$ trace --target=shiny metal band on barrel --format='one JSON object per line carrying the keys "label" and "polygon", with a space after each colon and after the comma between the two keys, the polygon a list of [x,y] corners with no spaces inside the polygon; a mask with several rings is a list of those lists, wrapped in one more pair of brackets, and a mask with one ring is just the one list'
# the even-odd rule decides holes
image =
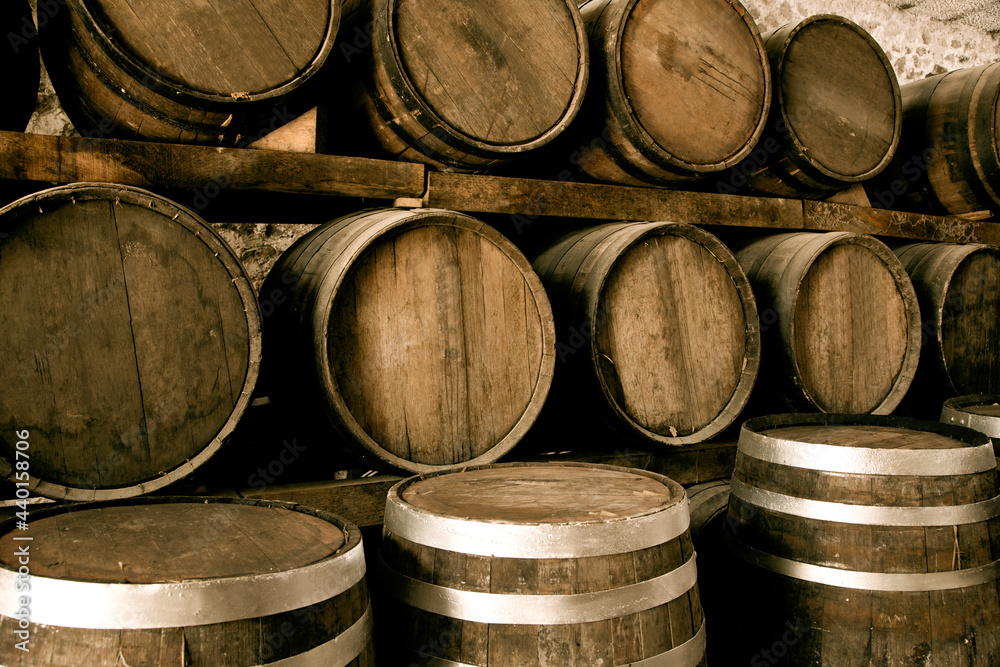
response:
{"label": "shiny metal band on barrel", "polygon": [[529,559],[574,558],[611,555],[646,549],[668,542],[682,535],[689,528],[690,520],[687,499],[659,511],[634,517],[604,518],[600,521],[544,524],[521,524],[481,521],[428,513],[403,502],[390,492],[386,508],[384,523],[386,530],[410,542],[442,550],[480,556]]}
{"label": "shiny metal band on barrel", "polygon": [[345,667],[359,656],[372,640],[373,622],[370,604],[362,616],[350,627],[330,641],[297,655],[264,665],[259,667]]}
{"label": "shiny metal band on barrel", "polygon": [[386,591],[394,598],[414,608],[454,619],[487,624],[540,625],[557,625],[600,621],[642,612],[674,600],[695,586],[697,579],[695,558],[693,554],[683,565],[667,573],[645,581],[608,590],[566,595],[498,594],[459,590],[416,580],[399,573],[383,563],[379,573]]}
{"label": "shiny metal band on barrel", "polygon": [[853,505],[815,500],[791,496],[749,486],[734,478],[731,483],[731,495],[751,505],[767,510],[808,519],[848,524],[880,526],[957,526],[987,521],[1000,515],[1000,496],[982,502],[951,506],[913,507]]}
{"label": "shiny metal band on barrel", "polygon": [[968,403],[960,403],[955,399],[948,399],[942,408],[941,421],[947,423],[970,428],[993,438],[1000,439],[1000,417],[976,414],[964,411],[963,407],[976,405]]}
{"label": "shiny metal band on barrel", "polygon": [[724,540],[731,551],[746,562],[772,572],[802,581],[848,589],[890,592],[923,592],[960,589],[994,582],[1000,574],[1000,561],[995,561],[986,565],[968,569],[933,573],[879,573],[845,570],[795,561],[763,552],[739,542],[727,529],[723,529]]}
{"label": "shiny metal band on barrel", "polygon": [[[696,667],[704,659],[706,647],[705,624],[703,620],[699,629],[692,638],[680,645],[662,653],[639,661],[628,662],[628,667]],[[422,667],[477,667],[474,665],[450,660],[425,654],[411,649],[399,648],[398,655],[403,658],[405,664],[416,664]]]}
{"label": "shiny metal band on barrel", "polygon": [[811,470],[854,474],[927,477],[975,474],[985,472],[996,467],[992,444],[953,449],[897,450],[839,446],[799,442],[744,432],[741,436],[738,447],[740,452],[755,459],[780,465]]}
{"label": "shiny metal band on barrel", "polygon": [[[363,550],[359,544],[347,552],[304,567],[289,571],[237,577],[151,584],[103,583],[63,580],[31,575],[31,623],[89,629],[148,629],[205,625],[268,616],[305,607],[335,597],[358,583],[365,576],[365,563]],[[18,608],[17,572],[3,567],[0,571],[0,615],[14,618]]]}

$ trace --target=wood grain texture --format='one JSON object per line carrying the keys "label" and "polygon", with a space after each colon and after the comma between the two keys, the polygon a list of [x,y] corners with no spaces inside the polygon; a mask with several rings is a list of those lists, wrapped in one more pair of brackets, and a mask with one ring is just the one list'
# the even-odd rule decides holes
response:
{"label": "wood grain texture", "polygon": [[752,241],[736,253],[754,288],[763,322],[768,322],[764,345],[773,362],[762,370],[758,393],[762,400],[780,400],[787,407],[834,412],[886,414],[896,408],[910,385],[918,362],[920,338],[920,314],[913,288],[898,259],[883,244],[869,237],[834,232],[826,235],[806,234],[781,234]]}
{"label": "wood grain texture", "polygon": [[[8,432],[27,428],[32,434],[31,475],[41,484],[35,492],[59,498],[124,497],[155,489],[188,473],[217,450],[246,407],[256,381],[260,357],[259,318],[248,280],[226,246],[203,222],[164,199],[133,189],[81,185],[54,189],[17,201],[0,212],[6,232],[0,265],[3,276],[2,300],[9,361],[2,365],[5,391],[0,420]],[[13,439],[4,437],[4,461],[14,461]]]}
{"label": "wood grain texture", "polygon": [[585,146],[578,160],[581,167],[597,180],[633,185],[681,183],[733,165],[749,153],[764,127],[770,100],[770,77],[765,50],[753,21],[739,3],[722,0],[696,3],[689,0],[593,0],[581,6],[594,56],[594,90],[573,133]]}
{"label": "wood grain texture", "polygon": [[274,318],[273,355],[295,365],[289,373],[276,373],[273,391],[291,396],[304,370],[311,368],[310,390],[324,397],[319,408],[357,452],[379,465],[414,471],[426,471],[484,459],[495,460],[517,442],[535,418],[548,389],[554,358],[554,332],[547,297],[528,263],[510,242],[482,223],[467,216],[439,210],[405,211],[385,208],[336,220],[301,239],[280,259],[263,287],[265,294],[294,285],[289,302]]}
{"label": "wood grain texture", "polygon": [[[731,664],[738,664],[776,641],[783,642],[789,664],[842,665],[848,655],[852,664],[904,665],[932,660],[934,664],[993,665],[1000,657],[1000,637],[995,629],[1000,610],[995,582],[940,591],[889,592],[843,589],[795,579],[743,564],[732,578],[734,594],[761,601],[744,634],[729,644]],[[826,522],[777,512],[741,500],[734,495],[730,499],[726,526],[739,542],[768,553],[806,563],[852,571],[892,573],[950,572],[990,564],[1000,556],[996,518],[955,526],[888,526],[839,523],[835,513]],[[946,507],[988,500],[997,496],[996,470],[960,476],[897,476],[831,473],[811,468],[795,468],[758,460],[740,452],[733,478],[749,486],[801,498],[853,505],[892,507]],[[903,428],[886,419],[884,426],[804,426],[775,429],[772,435],[794,441],[825,442],[845,447],[888,447],[896,449],[959,449],[969,445],[944,435],[921,431],[913,420]]]}
{"label": "wood grain texture", "polygon": [[979,245],[935,244],[909,244],[895,249],[911,278],[919,300],[926,334],[921,361],[913,391],[937,400],[953,396],[972,394],[988,394],[1000,392],[1000,360],[997,355],[996,342],[1000,333],[1000,304],[997,300],[1000,289],[1000,255],[994,249]]}
{"label": "wood grain texture", "polygon": [[543,252],[534,263],[551,297],[562,337],[557,353],[561,361],[552,410],[564,417],[579,414],[582,407],[588,416],[582,423],[604,421],[620,434],[659,444],[685,444],[708,439],[729,425],[745,404],[759,364],[757,323],[748,282],[729,252],[714,236],[686,225],[666,223],[638,223],[601,226],[574,233]]}
{"label": "wood grain texture", "polygon": [[[61,581],[125,583],[149,588],[148,614],[171,592],[152,592],[157,584],[228,577],[245,577],[243,584],[252,590],[255,580],[279,574],[288,578],[289,585],[300,585],[311,564],[343,558],[348,553],[362,548],[359,529],[333,517],[295,509],[288,504],[224,499],[164,498],[125,503],[77,506],[73,513],[61,508],[37,513],[31,527],[38,542],[32,542],[32,567],[40,574]],[[0,648],[0,660],[7,665],[68,667],[82,664],[115,667],[120,665],[228,667],[251,664],[266,665],[292,659],[339,636],[361,618],[370,605],[364,577],[341,593],[316,603],[260,617],[249,611],[243,619],[204,625],[193,615],[188,626],[141,629],[79,628],[30,623],[30,652],[19,651],[10,641]],[[375,667],[370,639],[361,654],[346,664],[352,667]],[[9,633],[18,627],[18,619],[0,616],[0,628]],[[9,532],[0,538],[14,554],[16,543]],[[18,568],[16,556],[3,559],[6,567]],[[36,552],[34,545],[46,545]]]}
{"label": "wood grain texture", "polygon": [[0,130],[21,131],[25,129],[36,106],[40,73],[38,40],[30,4],[27,0],[9,0],[0,7],[0,33],[6,37],[0,48],[0,71],[4,71],[4,101],[0,110]]}

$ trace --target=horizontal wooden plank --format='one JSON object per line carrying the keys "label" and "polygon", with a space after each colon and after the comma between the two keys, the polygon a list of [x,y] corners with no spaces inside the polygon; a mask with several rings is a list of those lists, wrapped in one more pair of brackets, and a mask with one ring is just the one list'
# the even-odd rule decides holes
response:
{"label": "horizontal wooden plank", "polygon": [[425,188],[425,166],[404,162],[270,150],[207,147],[91,138],[61,137],[0,131],[0,179],[40,182],[56,184],[86,181],[124,184],[148,188],[205,188],[211,186],[228,189],[391,199],[422,196]]}
{"label": "horizontal wooden plank", "polygon": [[954,216],[935,216],[823,202],[805,201],[806,228],[819,230],[846,231],[875,235],[941,242],[964,243],[979,243],[996,246],[1000,244],[1000,225],[990,222],[969,220]]}

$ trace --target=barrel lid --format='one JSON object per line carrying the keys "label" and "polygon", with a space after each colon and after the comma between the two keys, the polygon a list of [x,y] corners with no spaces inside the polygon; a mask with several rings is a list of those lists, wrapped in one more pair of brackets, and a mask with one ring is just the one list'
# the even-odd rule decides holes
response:
{"label": "barrel lid", "polygon": [[976,394],[950,398],[943,403],[941,422],[971,428],[992,438],[1000,438],[1000,394]]}

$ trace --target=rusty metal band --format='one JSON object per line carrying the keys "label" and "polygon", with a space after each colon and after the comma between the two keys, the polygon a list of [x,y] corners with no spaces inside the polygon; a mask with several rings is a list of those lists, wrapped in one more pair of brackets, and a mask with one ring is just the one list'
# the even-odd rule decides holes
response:
{"label": "rusty metal band", "polygon": [[390,495],[386,507],[384,523],[386,530],[410,542],[442,550],[482,556],[531,559],[574,558],[611,555],[647,549],[670,541],[680,536],[688,529],[690,522],[687,498],[668,508],[635,517],[607,518],[600,521],[544,524],[520,524],[474,520],[431,513],[420,510]]}
{"label": "rusty metal band", "polygon": [[1000,496],[976,503],[950,506],[913,507],[853,505],[795,497],[750,486],[735,478],[731,482],[731,495],[758,508],[808,519],[848,524],[880,526],[957,526],[987,521],[1000,515]]}
{"label": "rusty metal band", "polygon": [[879,573],[839,569],[800,562],[766,553],[745,545],[732,536],[729,530],[723,529],[724,540],[731,552],[748,563],[777,574],[803,581],[847,589],[889,592],[923,592],[960,589],[994,582],[1000,574],[1000,561],[995,561],[986,565],[968,569],[931,573]]}
{"label": "rusty metal band", "polygon": [[800,442],[756,434],[744,435],[740,438],[739,451],[746,455],[759,460],[780,465],[812,470],[853,474],[900,476],[950,476],[982,473],[995,468],[996,464],[991,443],[955,449],[910,449],[906,450],[851,447]]}
{"label": "rusty metal band", "polygon": [[565,595],[501,594],[459,590],[416,580],[395,571],[383,563],[379,574],[387,594],[414,608],[454,619],[488,624],[541,625],[555,625],[601,621],[637,613],[648,610],[676,599],[694,587],[698,581],[694,554],[678,568],[660,576],[638,583],[607,590]]}
{"label": "rusty metal band", "polygon": [[961,407],[952,406],[950,400],[943,405],[940,421],[947,423],[970,428],[991,437],[1000,439],[1000,418],[992,416],[976,414],[964,411]]}
{"label": "rusty metal band", "polygon": [[[705,625],[704,620],[699,629],[692,638],[680,645],[660,654],[637,661],[629,662],[627,667],[696,667],[704,659],[706,646]],[[477,667],[473,665],[426,654],[415,650],[403,648],[397,648],[397,653],[403,660],[405,664],[415,664],[424,667]]]}
{"label": "rusty metal band", "polygon": [[257,575],[153,584],[103,583],[63,580],[29,574],[27,579],[7,566],[0,570],[0,615],[18,619],[18,587],[30,582],[30,623],[89,629],[149,629],[205,625],[268,616],[301,608],[332,598],[357,584],[366,575],[364,553],[360,544],[347,552],[295,570]]}
{"label": "rusty metal band", "polygon": [[360,655],[372,640],[373,624],[370,604],[362,616],[350,627],[330,641],[297,655],[274,662],[268,663],[260,667],[345,667]]}

